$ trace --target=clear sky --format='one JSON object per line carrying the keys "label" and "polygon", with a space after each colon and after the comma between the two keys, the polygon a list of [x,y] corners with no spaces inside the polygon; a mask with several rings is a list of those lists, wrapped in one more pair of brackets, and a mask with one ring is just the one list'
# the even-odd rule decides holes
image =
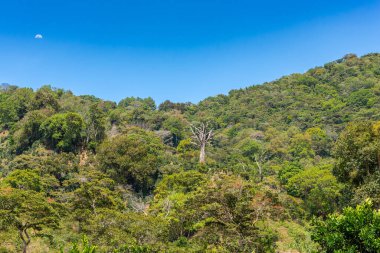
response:
{"label": "clear sky", "polygon": [[71,90],[77,95],[89,94],[116,101],[128,96],[153,97],[158,103],[164,100],[197,102],[207,97],[221,93],[226,94],[229,90],[270,81],[292,72],[303,72],[308,69],[342,57],[348,53],[364,54],[372,52],[380,52],[380,1],[362,0],[274,1],[232,0],[52,0],[0,0],[0,82],[36,88],[46,84]]}

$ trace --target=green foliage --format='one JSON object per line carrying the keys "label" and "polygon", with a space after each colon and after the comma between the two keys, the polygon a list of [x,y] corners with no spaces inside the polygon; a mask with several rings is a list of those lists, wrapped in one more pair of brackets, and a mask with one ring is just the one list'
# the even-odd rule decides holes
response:
{"label": "green foliage", "polygon": [[350,95],[347,100],[347,103],[350,105],[361,107],[362,106],[369,107],[374,105],[376,97],[372,91],[368,89],[361,89],[350,94]]}
{"label": "green foliage", "polygon": [[244,156],[246,156],[252,159],[252,160],[254,159],[253,157],[262,150],[262,146],[258,141],[252,140],[246,139],[248,140],[244,140],[244,142],[240,144],[239,148]]}
{"label": "green foliage", "polygon": [[350,252],[354,253],[359,252],[367,253],[372,252],[380,252],[380,240],[379,236],[380,232],[380,212],[372,208],[372,203],[370,200],[366,200],[365,202],[355,208],[349,207],[345,208],[342,214],[338,214],[336,213],[328,216],[326,220],[317,219],[314,223],[313,239],[320,244],[322,248],[328,252]]}
{"label": "green foliage", "polygon": [[78,183],[80,185],[77,189],[73,191],[72,206],[73,209],[76,214],[76,219],[82,220],[86,220],[89,213],[97,215],[97,210],[103,208],[113,209],[117,209],[121,210],[123,206],[123,202],[115,188],[116,188],[115,182],[111,179],[100,173],[96,171],[90,171],[83,175],[80,175],[78,179],[72,179],[67,183],[69,187],[69,185]]}
{"label": "green foliage", "polygon": [[352,200],[351,202],[355,205],[357,205],[369,198],[371,199],[375,208],[380,208],[380,187],[379,189],[380,181],[380,176],[379,172],[375,172],[374,174],[369,176],[365,178],[363,184],[354,189],[353,193]]}
{"label": "green foliage", "polygon": [[[73,243],[72,248],[66,253],[96,253],[96,246],[92,246],[89,242],[86,236],[83,236],[82,242],[80,246],[78,243]],[[65,253],[64,252],[61,248],[61,253]]]}
{"label": "green foliage", "polygon": [[84,127],[84,123],[82,118],[79,114],[68,112],[70,113],[56,114],[50,117],[42,123],[41,128],[43,135],[45,141],[49,147],[56,149],[60,151],[76,151],[81,142],[82,138],[81,134]]}
{"label": "green foliage", "polygon": [[300,134],[295,134],[293,138],[291,139],[290,148],[290,152],[294,158],[295,160],[306,159],[313,157],[315,154],[314,150],[312,149],[312,145],[311,141],[310,136],[299,133]]}
{"label": "green foliage", "polygon": [[286,185],[291,178],[299,173],[303,170],[300,166],[299,164],[293,162],[293,163],[286,162],[281,168],[279,171],[279,176],[280,182],[284,185]]}
{"label": "green foliage", "polygon": [[[92,252],[96,243],[96,252],[288,252],[317,252],[317,245],[310,240],[309,222],[312,216],[320,216],[314,231],[315,239],[326,252],[378,252],[377,212],[371,209],[379,207],[380,125],[380,54],[371,54],[361,57],[350,54],[338,60],[310,70],[303,74],[293,74],[268,83],[230,91],[228,95],[210,97],[196,104],[165,101],[156,109],[154,99],[127,97],[118,104],[88,95],[76,96],[70,91],[44,86],[37,90],[7,86],[0,86],[0,241],[4,242],[0,251],[17,252],[28,247],[37,252],[57,252],[61,244],[66,246],[62,249],[77,252]],[[211,122],[214,136],[207,147],[207,162],[199,165],[199,148],[192,142],[189,122]],[[357,210],[344,207],[358,204],[369,197],[373,199],[372,208],[364,204]],[[89,239],[74,247],[68,242],[79,242],[81,234],[86,234]],[[344,209],[343,214],[328,215]],[[34,240],[29,245],[28,236]]]}
{"label": "green foliage", "polygon": [[131,184],[137,191],[141,191],[144,193],[148,193],[152,188],[158,175],[162,162],[164,147],[160,140],[152,133],[140,130],[132,130],[128,133],[106,141],[100,145],[98,152],[99,161],[102,169],[118,182],[127,183]]}
{"label": "green foliage", "polygon": [[46,186],[36,171],[30,170],[16,170],[7,175],[7,176],[4,180],[4,184],[8,185],[13,188],[17,189],[28,190],[32,190],[38,192],[39,192],[43,191]]}
{"label": "green foliage", "polygon": [[16,153],[20,153],[25,150],[31,147],[34,142],[39,140],[43,137],[43,133],[40,127],[45,120],[50,111],[36,110],[35,111],[31,111],[26,114],[24,118],[17,123],[15,127],[15,131],[13,134],[12,138]]}
{"label": "green foliage", "polygon": [[378,155],[380,151],[378,134],[374,130],[373,122],[368,121],[363,121],[357,122],[350,123],[344,131],[340,135],[334,147],[334,153],[337,159],[336,165],[334,169],[334,173],[342,182],[349,182],[354,185],[358,185],[363,181],[365,177],[375,172],[378,168],[379,164]]}
{"label": "green foliage", "polygon": [[194,191],[199,187],[202,186],[205,181],[205,175],[196,171],[192,170],[190,171],[186,171],[177,173],[172,175],[168,175],[163,178],[157,186],[155,192],[155,198],[156,200],[165,198],[170,192],[183,193],[185,194]]}
{"label": "green foliage", "polygon": [[54,92],[50,86],[44,86],[42,87],[36,91],[34,100],[33,105],[35,109],[50,108],[56,111],[59,109],[58,99],[58,95]]}
{"label": "green foliage", "polygon": [[0,94],[0,123],[1,121],[0,127],[4,127],[9,129],[12,125],[24,116],[27,112],[33,108],[33,91],[28,88],[20,88],[11,93],[5,92]]}
{"label": "green foliage", "polygon": [[312,127],[314,128],[310,128],[305,131],[306,136],[310,138],[311,143],[311,147],[316,154],[317,155],[325,157],[330,155],[331,145],[331,141],[326,132],[327,131],[325,131],[318,127]]}
{"label": "green foliage", "polygon": [[289,179],[286,185],[287,190],[291,195],[303,198],[307,207],[310,211],[311,214],[321,215],[325,215],[333,211],[337,208],[338,204],[339,197],[341,196],[342,185],[339,184],[329,168],[320,168],[316,167],[316,168],[307,169],[295,175]]}
{"label": "green foliage", "polygon": [[[78,171],[77,158],[74,154],[70,153],[56,153],[52,151],[39,147],[37,147],[35,151],[31,154],[27,154],[25,153],[17,156],[8,164],[9,170],[18,170],[33,169],[39,172],[40,175],[45,177],[48,176],[52,176],[61,183],[65,180],[69,179],[72,175],[74,173]],[[50,183],[52,187],[55,184]]]}
{"label": "green foliage", "polygon": [[47,228],[57,228],[59,225],[60,218],[58,213],[52,200],[45,197],[42,193],[38,193],[32,190],[24,190],[8,188],[0,188],[0,229],[9,229],[13,228],[17,230],[23,243],[23,252],[26,252],[28,246],[31,240],[30,230],[41,231]]}
{"label": "green foliage", "polygon": [[[163,217],[170,222],[170,226],[169,235],[172,240],[180,240],[184,236],[190,238],[190,242],[195,244],[206,245],[208,250],[216,250],[230,252],[245,252],[249,251],[262,252],[274,252],[273,243],[276,239],[276,234],[264,228],[264,223],[256,223],[261,219],[264,214],[268,204],[266,199],[262,199],[260,195],[256,195],[252,186],[241,178],[236,176],[221,174],[217,174],[205,181],[205,177],[196,172],[188,172],[166,177],[159,185],[156,191],[153,209],[158,211],[159,216]],[[260,203],[259,207],[253,203]],[[189,182],[185,181],[189,178]]]}
{"label": "green foliage", "polygon": [[170,131],[172,135],[174,147],[175,145],[175,148],[184,137],[184,133],[187,126],[187,125],[183,117],[179,116],[169,116],[169,118],[164,121],[162,125],[163,127],[163,129]]}
{"label": "green foliage", "polygon": [[128,97],[123,99],[119,102],[118,106],[121,107],[141,108],[145,110],[155,110],[156,108],[156,106],[154,100],[150,97],[146,98],[132,97]]}
{"label": "green foliage", "polygon": [[185,103],[174,103],[168,100],[165,100],[164,102],[159,105],[158,109],[161,111],[167,111],[176,110],[182,112],[180,113],[184,113],[191,105],[192,107],[192,103],[189,102]]}
{"label": "green foliage", "polygon": [[90,146],[88,147],[94,149],[97,143],[104,139],[105,137],[105,127],[106,115],[102,109],[99,104],[92,104],[89,108],[88,112],[85,117],[84,119],[85,123],[85,143]]}
{"label": "green foliage", "polygon": [[222,174],[218,174],[213,176],[206,186],[200,189],[194,195],[189,201],[189,212],[197,218],[190,228],[196,241],[207,243],[209,247],[221,247],[230,252],[245,252],[249,251],[262,252],[274,252],[273,245],[277,238],[276,234],[265,228],[265,223],[259,222],[265,214],[265,210],[269,209],[269,200],[259,194],[255,194],[253,187],[241,178]]}

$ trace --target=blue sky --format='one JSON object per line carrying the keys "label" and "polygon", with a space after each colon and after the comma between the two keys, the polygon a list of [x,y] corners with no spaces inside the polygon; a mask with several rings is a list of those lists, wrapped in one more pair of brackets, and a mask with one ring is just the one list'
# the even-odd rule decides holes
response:
{"label": "blue sky", "polygon": [[[222,93],[226,94],[229,90],[270,81],[292,72],[303,72],[311,68],[339,58],[348,53],[364,54],[372,52],[380,52],[380,1],[360,0],[296,1],[200,0],[103,0],[0,0],[0,83],[7,83],[36,88],[46,84],[71,90],[76,94],[89,94],[116,101],[128,96],[152,97],[159,103],[165,100],[198,102],[206,97]],[[43,39],[36,39],[35,34],[41,34]]]}

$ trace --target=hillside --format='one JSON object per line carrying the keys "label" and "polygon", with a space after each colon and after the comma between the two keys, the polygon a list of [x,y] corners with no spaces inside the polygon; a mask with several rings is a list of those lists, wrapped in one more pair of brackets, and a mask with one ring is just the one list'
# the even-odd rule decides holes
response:
{"label": "hillside", "polygon": [[[81,247],[97,246],[97,252],[379,252],[380,214],[372,210],[380,207],[380,54],[370,54],[360,57],[350,54],[338,60],[310,70],[303,74],[292,74],[271,82],[231,91],[228,95],[211,96],[197,104],[166,101],[157,106],[152,98],[127,97],[117,103],[90,96],[76,96],[70,91],[44,86],[35,91],[6,84],[0,87],[0,235],[0,252],[75,252],[75,242],[81,242]],[[367,214],[365,222],[355,219]],[[341,223],[334,223],[334,217],[339,215]],[[345,227],[359,223],[350,230]]]}

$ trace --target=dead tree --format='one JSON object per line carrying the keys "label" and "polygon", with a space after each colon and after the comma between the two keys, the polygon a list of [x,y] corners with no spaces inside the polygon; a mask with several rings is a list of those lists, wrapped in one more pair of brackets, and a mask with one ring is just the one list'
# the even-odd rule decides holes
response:
{"label": "dead tree", "polygon": [[207,122],[202,122],[196,125],[194,124],[190,124],[190,128],[192,132],[192,136],[196,144],[200,147],[200,151],[199,162],[201,163],[205,163],[206,154],[205,152],[206,146],[213,136],[213,129],[209,127],[209,123]]}

